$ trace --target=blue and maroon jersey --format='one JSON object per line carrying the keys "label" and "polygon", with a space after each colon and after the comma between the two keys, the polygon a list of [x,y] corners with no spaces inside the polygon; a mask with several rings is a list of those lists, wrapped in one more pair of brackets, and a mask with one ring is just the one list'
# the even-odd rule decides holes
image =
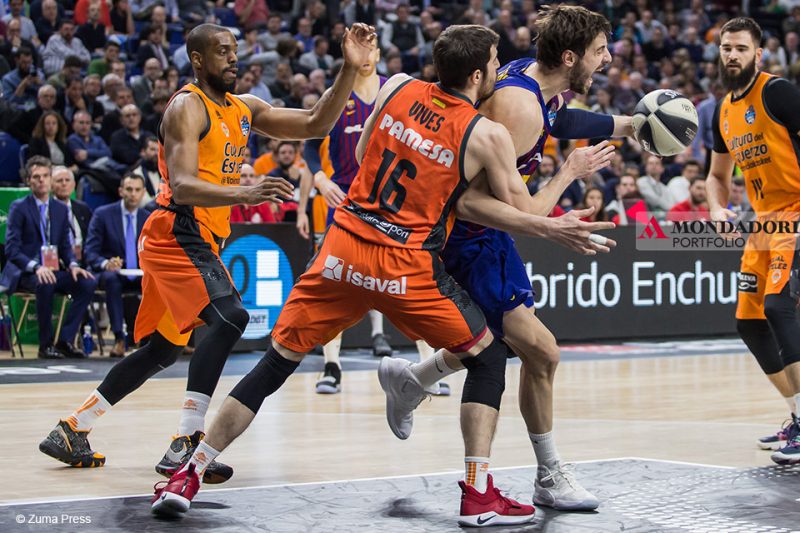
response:
{"label": "blue and maroon jersey", "polygon": [[[355,154],[357,145],[362,134],[365,122],[374,109],[374,103],[365,103],[358,97],[356,93],[352,92],[343,112],[329,134],[330,140],[329,155],[334,174],[330,179],[346,192],[349,188],[359,169]],[[380,76],[380,88],[386,83],[386,78]]]}
{"label": "blue and maroon jersey", "polygon": [[[537,141],[529,151],[516,159],[517,168],[526,183],[540,163],[544,147],[553,125],[559,108],[559,99],[557,95],[548,102],[544,101],[538,82],[531,77],[525,74],[525,70],[536,61],[531,58],[522,58],[509,63],[499,70],[495,90],[499,91],[506,87],[518,87],[526,89],[535,95],[540,106],[544,118],[542,130]],[[450,237],[450,241],[462,239],[482,233],[485,227],[472,223],[457,220]]]}

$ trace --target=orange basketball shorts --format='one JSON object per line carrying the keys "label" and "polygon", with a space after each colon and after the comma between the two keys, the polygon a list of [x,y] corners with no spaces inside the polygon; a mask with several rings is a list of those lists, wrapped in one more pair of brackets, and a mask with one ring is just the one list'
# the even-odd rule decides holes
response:
{"label": "orange basketball shorts", "polygon": [[139,242],[139,263],[144,272],[142,284],[142,299],[136,320],[135,335],[136,342],[158,330],[168,341],[180,346],[187,343],[192,329],[202,324],[199,314],[212,300],[237,293],[229,274],[219,255],[219,242],[208,228],[199,224],[193,217],[158,208],[146,221]]}
{"label": "orange basketball shorts", "polygon": [[379,310],[399,329],[411,339],[422,339],[435,348],[445,348],[455,351],[464,351],[480,338],[486,329],[485,317],[468,295],[446,272],[437,252],[378,245],[364,241],[333,224],[328,230],[320,249],[292,290],[272,331],[273,339],[290,350],[303,353],[310,351],[315,345],[327,343],[339,333],[357,322],[371,309]]}

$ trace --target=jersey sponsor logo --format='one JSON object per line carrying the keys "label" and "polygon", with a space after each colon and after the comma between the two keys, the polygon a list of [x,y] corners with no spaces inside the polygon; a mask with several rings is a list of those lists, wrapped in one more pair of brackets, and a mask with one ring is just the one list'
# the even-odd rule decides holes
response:
{"label": "jersey sponsor logo", "polygon": [[738,275],[738,285],[737,283],[738,292],[751,293],[757,293],[758,291],[757,277],[755,274],[743,272],[739,272]]}
{"label": "jersey sponsor logo", "polygon": [[347,134],[362,133],[363,131],[363,126],[360,124],[355,124],[357,125],[347,126],[344,129],[344,133]]}
{"label": "jersey sponsor logo", "polygon": [[418,101],[415,101],[412,105],[409,111],[409,116],[414,120],[427,129],[433,132],[438,132],[445,118]]}
{"label": "jersey sponsor logo", "polygon": [[370,212],[355,204],[342,206],[344,209],[358,217],[362,220],[390,238],[402,244],[407,242],[413,231],[409,228],[397,225],[387,220],[380,215]]}
{"label": "jersey sponsor logo", "polygon": [[220,127],[222,131],[226,137],[227,139],[230,135],[230,132],[228,126],[224,122],[222,123],[221,123]]}
{"label": "jersey sponsor logo", "polygon": [[411,128],[405,126],[400,120],[396,120],[386,112],[383,117],[380,124],[379,129],[387,131],[388,135],[394,137],[399,141],[429,159],[433,160],[449,169],[455,161],[455,156],[453,151],[449,150],[429,139],[425,139],[421,135]]}
{"label": "jersey sponsor logo", "polygon": [[238,175],[234,177],[229,175],[239,173],[243,164],[243,158],[246,146],[237,146],[233,143],[229,142],[224,145],[224,158],[221,168],[221,184],[228,185],[239,185],[239,179]]}
{"label": "jersey sponsor logo", "polygon": [[749,124],[753,124],[755,121],[756,117],[756,113],[753,105],[749,106],[745,113],[744,118],[745,116],[745,121]]}
{"label": "jersey sponsor logo", "polygon": [[250,123],[246,115],[241,120],[241,129],[243,136],[247,137],[249,135],[250,131]]}
{"label": "jersey sponsor logo", "polygon": [[397,295],[405,295],[407,291],[407,279],[405,275],[398,279],[383,279],[365,274],[359,271],[355,270],[352,264],[348,265],[346,270],[344,270],[345,261],[335,256],[328,255],[325,260],[324,266],[321,275],[327,279],[339,282],[343,281],[352,285],[372,291]]}

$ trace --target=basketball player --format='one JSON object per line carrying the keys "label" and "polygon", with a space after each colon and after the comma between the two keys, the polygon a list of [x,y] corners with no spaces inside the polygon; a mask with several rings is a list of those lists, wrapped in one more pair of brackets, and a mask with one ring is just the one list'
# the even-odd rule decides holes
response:
{"label": "basketball player", "polygon": [[[201,475],[209,463],[249,426],[266,397],[276,391],[295,370],[306,352],[319,342],[326,342],[374,308],[384,313],[401,331],[463,356],[468,370],[463,402],[497,413],[504,385],[506,350],[487,329],[482,312],[444,270],[438,252],[444,246],[456,202],[470,180],[485,169],[491,191],[503,202],[512,202],[526,188],[513,165],[513,146],[505,128],[478,115],[473,103],[491,93],[496,76],[498,35],[482,26],[451,26],[437,39],[432,53],[441,83],[436,85],[396,75],[378,93],[375,110],[367,121],[357,151],[361,166],[344,203],[338,206],[320,250],[292,290],[272,332],[272,346],[255,368],[236,385],[190,460],[153,498],[152,508],[157,514],[174,515],[186,512],[199,488]],[[482,490],[462,482],[461,522],[473,525],[519,524],[533,519],[534,508],[501,496],[488,475]],[[545,219],[545,225],[574,247],[591,247],[586,230],[613,227],[613,223],[578,223],[573,216],[567,228]],[[573,161],[589,171],[607,165],[610,159],[595,148],[581,150]],[[506,227],[530,232],[531,222],[538,218],[508,207]],[[489,449],[474,449],[472,440],[465,441],[467,455],[488,455]],[[494,433],[494,425],[480,428],[483,433]],[[462,416],[462,424],[468,426],[475,421]]]}
{"label": "basketball player", "polygon": [[[727,22],[720,31],[720,69],[722,81],[729,92],[717,105],[713,122],[714,143],[707,186],[708,200],[712,220],[719,222],[735,218],[735,213],[727,208],[734,166],[738,165],[743,174],[749,199],[759,221],[797,221],[800,217],[800,108],[800,90],[788,81],[757,70],[762,58],[762,30],[752,18],[736,18]],[[753,233],[749,237],[742,256],[736,317],[738,332],[771,382],[783,396],[791,412],[792,422],[776,434],[760,439],[758,443],[762,448],[777,450],[771,457],[777,464],[800,463],[800,430],[796,416],[800,410],[800,325],[795,316],[796,296],[790,286],[790,273],[799,267],[796,258],[796,235],[792,233]]]}
{"label": "basketball player", "polygon": [[[154,374],[173,363],[185,347],[192,329],[204,322],[210,329],[195,351],[189,367],[187,388],[177,435],[156,470],[169,477],[203,437],[205,413],[229,353],[250,321],[218,253],[222,242],[230,233],[230,205],[275,202],[292,195],[292,187],[282,179],[268,177],[260,184],[248,187],[238,186],[245,151],[251,130],[275,138],[303,139],[327,134],[346,104],[358,67],[365,61],[375,37],[373,28],[356,23],[343,42],[345,65],[334,84],[311,110],[274,108],[253,95],[231,95],[237,72],[237,41],[228,29],[207,23],[192,29],[186,41],[196,79],[176,93],[167,106],[160,129],[159,169],[163,180],[157,200],[159,208],[148,218],[139,241],[139,260],[143,269],[142,300],[136,323],[135,340],[149,337],[149,343],[114,366],[101,384],[73,414],[58,424],[40,445],[40,451],[73,466],[92,467],[104,465],[105,457],[91,450],[86,436],[98,418]],[[226,481],[233,473],[227,465],[213,464],[205,473],[209,483]]]}
{"label": "basketball player", "polygon": [[[328,206],[327,224],[332,224],[335,207],[343,201],[359,168],[355,155],[355,150],[363,129],[363,125],[373,110],[376,96],[387,79],[377,74],[376,66],[380,58],[380,49],[376,46],[368,61],[360,69],[345,110],[328,136],[327,150],[334,174],[329,178],[322,169],[319,152],[323,149],[323,142],[320,138],[305,142],[304,157],[314,177],[315,185],[323,196]],[[323,346],[324,364],[323,374],[316,384],[316,392],[322,394],[334,394],[341,391],[341,371],[340,354],[342,333]],[[374,356],[392,356],[392,350],[383,333],[384,316],[376,310],[369,310],[368,314],[372,328],[373,352]],[[421,362],[431,357],[435,351],[424,341],[417,339],[416,343]],[[437,381],[428,391],[435,395],[449,395],[449,385]],[[297,214],[303,224],[308,235],[308,217]]]}
{"label": "basketball player", "polygon": [[[490,328],[521,358],[519,404],[538,464],[533,497],[534,503],[562,510],[586,511],[595,509],[600,502],[579,484],[573,473],[561,461],[553,438],[553,383],[560,352],[554,336],[535,314],[531,284],[513,240],[507,233],[458,220],[442,255],[447,270],[483,310]],[[548,135],[565,139],[632,136],[631,118],[599,114],[565,107],[562,93],[569,91],[585,95],[590,89],[593,75],[611,61],[606,39],[611,27],[605,17],[581,7],[561,6],[543,11],[538,19],[537,59],[525,58],[510,63],[500,70],[494,94],[480,104],[479,111],[487,117],[504,125],[511,134],[515,146],[517,168],[526,181],[537,170]],[[431,382],[455,371],[460,365],[445,353],[438,353],[430,362],[413,365],[409,368],[420,383],[403,388],[403,400],[408,407],[418,405]],[[578,176],[565,165],[554,178],[532,198],[528,213],[544,215],[550,212],[566,188]],[[393,431],[399,438],[407,438],[411,430],[411,412],[398,412],[388,418]],[[491,202],[482,207],[471,204],[470,214],[484,224],[496,227],[498,212]],[[408,364],[401,361],[383,360],[381,372],[389,372],[388,367]],[[386,390],[390,400],[394,390],[400,390],[394,383]]]}

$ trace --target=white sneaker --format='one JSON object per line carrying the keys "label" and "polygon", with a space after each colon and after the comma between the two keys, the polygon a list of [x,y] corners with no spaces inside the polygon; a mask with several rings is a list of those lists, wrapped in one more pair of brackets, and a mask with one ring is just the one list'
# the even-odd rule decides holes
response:
{"label": "white sneaker", "polygon": [[572,465],[557,463],[554,470],[540,464],[537,468],[537,476],[533,498],[534,504],[545,506],[562,511],[593,511],[599,506],[599,500],[580,485],[571,469]]}
{"label": "white sneaker", "polygon": [[413,411],[427,395],[420,383],[410,370],[411,362],[404,359],[385,357],[381,360],[378,372],[379,382],[386,395],[386,411],[387,421],[392,431],[399,439],[404,440],[409,437],[413,426]]}

